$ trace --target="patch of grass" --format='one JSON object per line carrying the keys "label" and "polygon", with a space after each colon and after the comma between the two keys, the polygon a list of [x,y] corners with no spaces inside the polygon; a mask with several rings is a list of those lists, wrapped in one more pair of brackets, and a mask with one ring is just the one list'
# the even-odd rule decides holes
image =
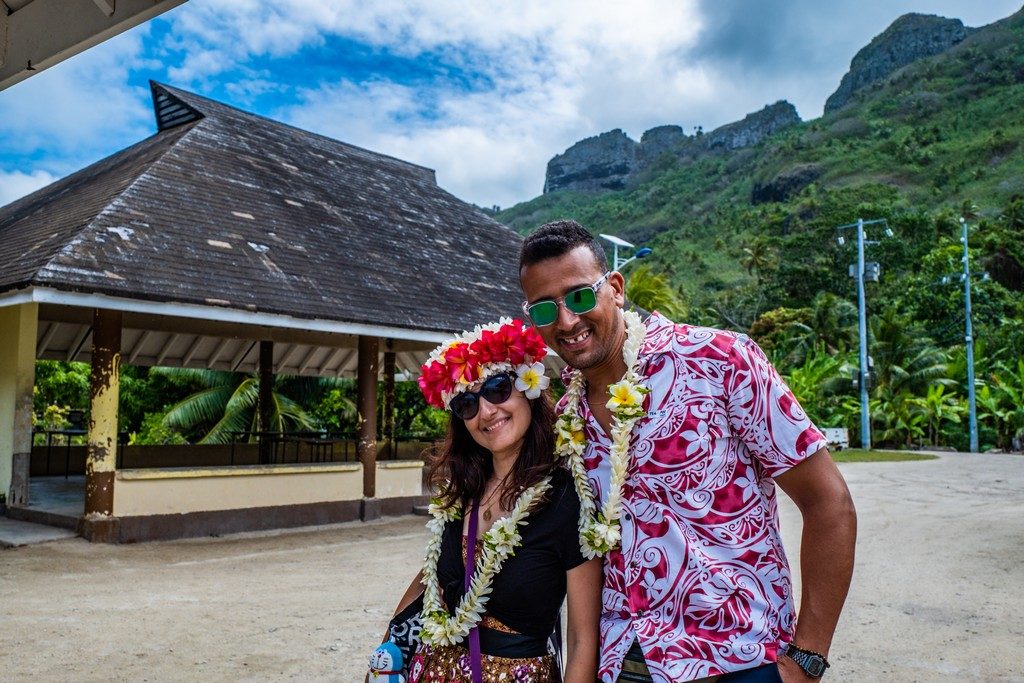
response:
{"label": "patch of grass", "polygon": [[879,451],[869,451],[857,449],[847,449],[831,453],[834,461],[842,463],[853,462],[891,462],[931,460],[936,459],[937,455],[909,451],[901,452]]}

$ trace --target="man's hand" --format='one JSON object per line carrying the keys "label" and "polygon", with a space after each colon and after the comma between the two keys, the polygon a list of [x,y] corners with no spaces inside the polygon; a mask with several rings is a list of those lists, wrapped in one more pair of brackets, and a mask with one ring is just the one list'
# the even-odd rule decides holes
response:
{"label": "man's hand", "polygon": [[780,677],[784,683],[807,683],[812,680],[793,660],[785,656],[780,656],[777,662],[777,666]]}

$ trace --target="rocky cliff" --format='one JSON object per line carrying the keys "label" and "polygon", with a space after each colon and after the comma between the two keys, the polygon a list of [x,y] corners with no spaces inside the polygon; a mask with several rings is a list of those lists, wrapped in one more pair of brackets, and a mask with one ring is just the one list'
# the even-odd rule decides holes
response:
{"label": "rocky cliff", "polygon": [[957,19],[950,19],[932,15],[907,14],[900,17],[854,56],[849,71],[843,78],[837,90],[827,100],[824,108],[825,114],[837,110],[846,105],[854,94],[873,84],[883,80],[899,69],[917,60],[942,53],[963,40],[972,31]]}
{"label": "rocky cliff", "polygon": [[746,116],[743,120],[723,126],[708,133],[696,136],[687,136],[679,125],[666,125],[653,128],[643,134],[639,143],[631,139],[622,130],[617,129],[578,142],[549,161],[544,186],[544,193],[567,189],[586,191],[614,190],[623,188],[637,174],[665,154],[687,159],[754,146],[766,137],[777,131],[800,122],[800,118],[792,104],[781,101]]}
{"label": "rocky cliff", "polygon": [[543,193],[563,189],[588,190],[621,189],[629,177],[637,168],[637,152],[638,144],[618,128],[606,133],[577,142],[565,152],[552,158],[548,163]]}

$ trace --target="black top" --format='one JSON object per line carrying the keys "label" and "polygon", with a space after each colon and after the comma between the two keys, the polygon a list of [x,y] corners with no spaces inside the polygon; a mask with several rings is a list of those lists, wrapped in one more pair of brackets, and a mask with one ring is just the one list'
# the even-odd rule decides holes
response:
{"label": "black top", "polygon": [[[585,561],[580,548],[578,525],[580,503],[569,474],[559,467],[553,476],[547,502],[542,507],[533,509],[519,528],[522,543],[504,563],[501,570],[494,578],[487,605],[487,613],[507,626],[523,634],[544,638],[553,632],[560,607],[566,595],[566,572]],[[437,573],[445,601],[453,610],[462,598],[465,567],[462,560],[461,543],[463,523],[462,519],[447,523],[444,531]]]}

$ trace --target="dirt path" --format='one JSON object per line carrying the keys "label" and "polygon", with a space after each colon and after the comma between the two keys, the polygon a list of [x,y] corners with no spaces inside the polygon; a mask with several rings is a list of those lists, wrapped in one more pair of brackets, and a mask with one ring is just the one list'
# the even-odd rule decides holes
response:
{"label": "dirt path", "polygon": [[[0,678],[7,680],[318,680],[357,681],[398,596],[415,571],[426,538],[422,518],[409,518],[304,531],[124,546],[89,545],[78,538],[0,552]],[[1024,606],[1024,461],[1022,457],[945,455],[938,461],[843,465],[860,511],[860,540],[854,586],[833,648],[830,681],[896,681],[1023,680]],[[797,557],[798,527],[794,509],[784,505],[784,531],[791,556]]]}

